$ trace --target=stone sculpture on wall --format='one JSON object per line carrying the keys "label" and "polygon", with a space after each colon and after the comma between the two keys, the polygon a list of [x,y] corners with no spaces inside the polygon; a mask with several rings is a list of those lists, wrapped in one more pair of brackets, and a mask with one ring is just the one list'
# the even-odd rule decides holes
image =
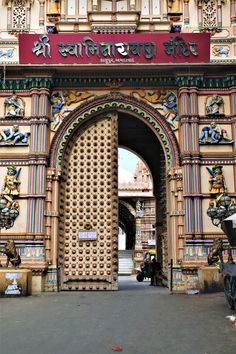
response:
{"label": "stone sculpture on wall", "polygon": [[179,14],[181,11],[181,4],[180,0],[169,0],[167,1],[168,5],[168,13],[171,14]]}
{"label": "stone sculpture on wall", "polygon": [[213,169],[207,168],[207,169],[210,174],[209,183],[209,191],[211,195],[217,198],[218,197],[224,193],[226,189],[225,184],[225,180],[224,178],[222,168],[223,170],[223,166],[219,165],[216,165],[211,168]]}
{"label": "stone sculpture on wall", "polygon": [[94,94],[87,91],[83,92],[72,90],[71,91],[55,92],[53,92],[50,98],[50,102],[52,107],[51,122],[51,129],[52,131],[56,131],[64,117],[65,117],[65,113],[67,113],[71,111],[72,110],[67,107],[72,104],[81,102],[93,96],[94,96]]}
{"label": "stone sculpture on wall", "polygon": [[213,95],[215,96],[209,97],[207,98],[206,105],[206,115],[220,115],[224,114],[224,100],[221,96],[217,95]]}
{"label": "stone sculpture on wall", "polygon": [[64,106],[65,104],[65,100],[63,94],[60,92],[55,92],[51,95],[50,100],[50,102],[52,107],[51,120],[51,130],[54,131],[55,131],[60,122],[63,118],[63,116],[66,110]]}
{"label": "stone sculpture on wall", "polygon": [[214,46],[212,50],[212,53],[214,57],[223,58],[229,57],[230,53],[230,48],[227,46]]}
{"label": "stone sculpture on wall", "polygon": [[175,123],[175,120],[178,120],[178,114],[177,97],[175,93],[171,91],[169,92],[165,91],[167,90],[159,90],[152,91],[148,90],[146,91],[144,90],[134,91],[130,94],[135,97],[137,96],[140,97],[145,100],[154,105],[156,105],[156,109],[164,116],[171,127],[173,131],[174,130],[178,129],[178,127]]}
{"label": "stone sculpture on wall", "polygon": [[11,263],[13,267],[19,267],[19,266],[21,263],[21,258],[19,254],[17,253],[16,248],[14,241],[10,240],[8,240],[5,245],[4,248],[5,249],[0,249],[0,253],[2,253],[6,255],[7,257],[7,261],[5,266],[8,267],[9,263]]}
{"label": "stone sculpture on wall", "polygon": [[3,188],[0,197],[0,229],[4,228],[8,229],[13,226],[16,218],[19,214],[19,203],[15,200],[19,194],[19,187],[20,183],[18,179],[20,174],[21,170],[12,165],[7,167],[7,174],[5,178]]}
{"label": "stone sculpture on wall", "polygon": [[215,122],[211,122],[210,125],[211,126],[204,126],[202,129],[199,140],[199,144],[203,144],[201,145],[208,144],[229,144],[233,142],[233,141],[229,136],[226,130],[222,128],[221,127],[220,125]]}
{"label": "stone sculpture on wall", "polygon": [[172,129],[174,130],[178,129],[177,125],[173,121],[178,119],[177,99],[176,93],[170,92],[166,94],[164,98],[163,103],[160,107],[164,113],[163,115],[164,115],[167,121],[171,126]]}
{"label": "stone sculpture on wall", "polygon": [[30,134],[30,132],[21,132],[18,125],[13,125],[13,127],[11,128],[7,128],[0,131],[0,146],[28,146],[28,137]]}
{"label": "stone sculpture on wall", "polygon": [[5,116],[8,117],[23,117],[24,115],[24,104],[22,100],[23,99],[18,98],[16,94],[13,94],[11,97],[7,98],[6,97],[4,101],[5,109]]}

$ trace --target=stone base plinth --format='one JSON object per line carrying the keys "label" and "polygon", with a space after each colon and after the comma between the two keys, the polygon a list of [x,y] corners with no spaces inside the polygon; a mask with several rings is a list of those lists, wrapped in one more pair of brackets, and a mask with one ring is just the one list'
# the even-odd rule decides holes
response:
{"label": "stone base plinth", "polygon": [[205,266],[207,267],[203,267],[198,270],[199,286],[200,291],[204,293],[209,293],[223,291],[223,280],[218,268],[209,266]]}
{"label": "stone base plinth", "polygon": [[26,296],[31,295],[32,289],[32,274],[31,270],[16,268],[18,269],[12,268],[0,268],[0,296],[2,297],[13,296]]}

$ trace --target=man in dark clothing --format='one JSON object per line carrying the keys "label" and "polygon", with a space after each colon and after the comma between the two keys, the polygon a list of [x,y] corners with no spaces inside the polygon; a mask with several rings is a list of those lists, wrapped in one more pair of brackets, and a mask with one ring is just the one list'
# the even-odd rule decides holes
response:
{"label": "man in dark clothing", "polygon": [[151,262],[151,284],[149,285],[154,286],[161,285],[162,280],[161,277],[162,273],[161,268],[161,266],[159,262],[158,263],[155,257],[154,257]]}

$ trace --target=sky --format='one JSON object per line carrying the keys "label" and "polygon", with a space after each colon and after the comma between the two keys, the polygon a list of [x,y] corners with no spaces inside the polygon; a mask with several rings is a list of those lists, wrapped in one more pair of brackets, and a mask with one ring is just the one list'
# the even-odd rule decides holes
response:
{"label": "sky", "polygon": [[138,156],[128,150],[119,147],[118,152],[118,167],[119,165],[118,172],[118,179],[120,183],[133,181],[133,178],[135,170],[136,165],[138,160]]}

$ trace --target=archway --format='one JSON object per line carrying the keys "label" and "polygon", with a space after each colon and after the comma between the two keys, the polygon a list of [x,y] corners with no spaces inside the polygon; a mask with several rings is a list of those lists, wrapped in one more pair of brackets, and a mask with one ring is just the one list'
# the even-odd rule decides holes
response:
{"label": "archway", "polygon": [[[69,115],[63,122],[60,128],[55,135],[54,139],[51,146],[51,167],[57,168],[62,170],[62,175],[67,169],[67,155],[76,143],[76,139],[83,135],[92,127],[92,129],[100,122],[104,120],[108,120],[116,121],[115,131],[118,127],[118,138],[113,147],[115,152],[119,144],[138,153],[148,164],[152,172],[154,185],[154,193],[158,200],[157,207],[156,206],[158,223],[154,225],[159,235],[166,231],[165,211],[166,201],[165,195],[166,189],[166,169],[175,166],[179,166],[179,161],[178,146],[174,135],[164,118],[159,115],[154,109],[145,103],[138,101],[137,99],[119,94],[103,96],[80,107]],[[84,262],[83,256],[76,253],[74,267],[79,267],[83,268],[74,278],[72,266],[70,276],[64,277],[66,283],[70,283],[70,287],[65,287],[70,289],[72,283],[77,283],[82,285],[75,285],[75,289],[117,289],[117,240],[118,220],[114,219],[112,225],[113,232],[108,243],[111,247],[110,251],[105,250],[105,255],[109,257],[103,261],[109,265],[110,270],[104,273],[99,267],[99,272],[96,270],[87,270],[80,265],[80,261]],[[85,258],[89,263],[93,256],[89,251],[96,252],[92,249],[91,244],[96,248],[98,241],[89,239],[86,246],[83,251],[77,251],[84,253]],[[65,252],[66,236],[64,228],[59,241],[62,245],[63,252],[61,254],[62,259],[66,258]],[[118,194],[115,184],[116,178],[113,179],[112,195]],[[60,205],[64,204],[63,211],[66,207],[65,200],[63,202],[63,193],[59,192],[61,198]],[[75,235],[73,235],[72,244],[78,242],[82,248],[82,242],[77,240]],[[117,210],[118,205],[116,200],[111,206],[112,210]],[[142,250],[137,248],[137,257],[142,256]],[[87,225],[88,227],[87,232],[95,232],[91,226]],[[115,159],[109,163],[115,168],[116,163]],[[100,242],[99,257],[105,257],[100,254],[101,246],[105,242]],[[80,148],[76,150],[80,155],[83,153]],[[65,222],[61,216],[61,225]],[[73,228],[73,222],[71,219],[71,228]],[[77,234],[83,231],[77,229]],[[104,285],[104,280],[110,284]],[[78,211],[83,213],[82,208]],[[74,210],[78,209],[76,204]],[[96,236],[99,237],[99,231]],[[162,194],[163,198],[159,198]]]}

